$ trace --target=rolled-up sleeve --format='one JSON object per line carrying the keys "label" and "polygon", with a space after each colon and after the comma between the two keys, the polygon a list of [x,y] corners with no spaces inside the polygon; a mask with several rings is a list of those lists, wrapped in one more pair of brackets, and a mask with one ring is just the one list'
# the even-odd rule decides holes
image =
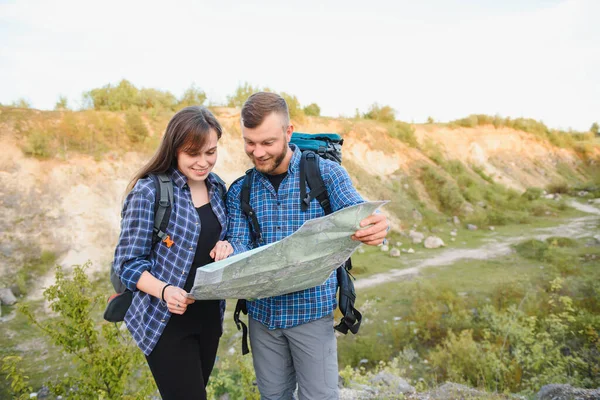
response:
{"label": "rolled-up sleeve", "polygon": [[148,259],[152,248],[152,240],[154,220],[154,195],[148,190],[138,189],[134,188],[127,197],[123,207],[122,216],[120,237],[116,248],[113,267],[123,283],[129,290],[136,291],[138,282],[143,272],[151,269],[151,261]]}

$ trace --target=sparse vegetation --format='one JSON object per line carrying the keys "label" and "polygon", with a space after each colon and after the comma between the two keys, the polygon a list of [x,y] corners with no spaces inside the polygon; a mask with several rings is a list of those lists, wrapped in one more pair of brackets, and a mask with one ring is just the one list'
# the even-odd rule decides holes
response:
{"label": "sparse vegetation", "polygon": [[516,245],[517,253],[496,260],[460,262],[452,266],[426,269],[414,281],[401,281],[379,286],[375,289],[360,291],[358,308],[370,319],[362,328],[362,335],[339,338],[340,368],[351,375],[377,369],[379,361],[388,362],[393,360],[397,369],[415,385],[425,388],[444,381],[456,382],[498,393],[507,392],[531,395],[547,383],[567,383],[579,387],[596,388],[600,382],[599,302],[598,263],[600,247],[586,248],[571,238],[553,237],[545,241],[529,240]]}
{"label": "sparse vegetation", "polygon": [[66,97],[61,95],[57,101],[54,108],[56,111],[67,110],[69,109],[68,105],[68,101]]}
{"label": "sparse vegetation", "polygon": [[399,121],[393,121],[388,124],[388,132],[390,136],[398,139],[402,141],[408,145],[415,148],[419,145],[414,132],[414,128],[409,124],[405,122]]}
{"label": "sparse vegetation", "polygon": [[364,115],[363,113],[363,118],[383,122],[391,122],[395,120],[395,112],[393,108],[387,105],[381,106],[377,103],[372,104],[369,109]]}
{"label": "sparse vegetation", "polygon": [[246,82],[245,83],[237,87],[235,92],[231,95],[227,96],[227,105],[230,107],[237,107],[241,108],[249,96],[256,92],[261,91],[260,87],[254,87]]}
{"label": "sparse vegetation", "polygon": [[171,92],[148,88],[139,89],[130,82],[124,79],[115,86],[110,84],[103,87],[90,90],[84,94],[84,103],[95,110],[114,111],[145,110],[164,110],[173,111],[191,105],[202,105],[206,99],[206,94],[194,84],[187,89],[179,101]]}
{"label": "sparse vegetation", "polygon": [[31,108],[31,104],[27,99],[23,98],[20,98],[10,104],[12,105],[10,106],[17,108],[23,108],[27,109]]}
{"label": "sparse vegetation", "polygon": [[548,128],[543,122],[528,118],[520,118],[512,119],[509,117],[504,118],[498,115],[492,116],[481,114],[472,114],[467,117],[449,122],[449,127],[462,127],[473,128],[479,126],[492,125],[496,128],[506,127],[534,134],[544,140],[548,140],[557,147],[568,148],[574,148],[577,141],[588,141],[593,139],[594,135],[592,132],[585,132],[567,131],[552,129]]}
{"label": "sparse vegetation", "polygon": [[[41,329],[54,345],[61,347],[77,366],[70,375],[49,382],[51,392],[56,395],[80,398],[130,399],[137,398],[146,398],[156,390],[142,353],[135,348],[130,337],[126,339],[116,324],[102,323],[98,326],[94,309],[105,301],[102,296],[96,294],[85,272],[88,265],[74,267],[72,278],[67,276],[59,266],[56,270],[56,283],[44,291],[44,295],[56,317],[41,318],[33,313],[26,303],[21,305],[20,311],[25,314],[31,323]],[[21,370],[15,370],[14,363],[8,365],[13,372],[11,376],[13,395],[21,395],[27,388],[27,378]],[[19,390],[14,390],[17,381]]]}

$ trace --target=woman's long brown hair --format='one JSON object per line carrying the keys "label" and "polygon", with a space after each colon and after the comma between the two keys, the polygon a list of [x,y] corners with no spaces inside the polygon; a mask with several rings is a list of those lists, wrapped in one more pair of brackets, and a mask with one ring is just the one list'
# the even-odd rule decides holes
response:
{"label": "woman's long brown hair", "polygon": [[222,132],[222,128],[216,118],[207,108],[200,106],[191,106],[183,109],[176,113],[168,123],[165,134],[158,149],[149,161],[136,174],[128,185],[127,192],[131,191],[139,179],[141,179],[151,174],[166,173],[170,167],[177,168],[177,155],[179,151],[184,151],[190,153],[197,151],[203,148],[212,129],[216,132],[218,139],[220,139]]}

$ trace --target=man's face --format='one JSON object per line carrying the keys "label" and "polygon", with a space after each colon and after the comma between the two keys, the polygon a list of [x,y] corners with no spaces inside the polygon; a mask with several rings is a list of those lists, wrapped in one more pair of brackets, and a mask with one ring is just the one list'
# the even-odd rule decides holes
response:
{"label": "man's face", "polygon": [[245,151],[255,166],[258,171],[266,174],[275,175],[286,172],[291,158],[291,152],[288,152],[288,146],[294,126],[290,125],[283,127],[284,119],[280,114],[272,113],[264,119],[262,124],[255,128],[249,128],[242,126],[242,133],[245,144]]}

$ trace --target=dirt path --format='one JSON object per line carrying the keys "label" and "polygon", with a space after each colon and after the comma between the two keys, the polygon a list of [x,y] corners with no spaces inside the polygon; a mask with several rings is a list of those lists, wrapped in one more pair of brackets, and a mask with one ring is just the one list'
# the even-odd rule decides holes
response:
{"label": "dirt path", "polygon": [[462,260],[477,260],[490,259],[509,254],[512,250],[512,245],[521,241],[531,238],[542,240],[554,236],[577,238],[587,236],[597,228],[600,214],[600,209],[593,206],[579,203],[572,201],[568,205],[579,210],[594,215],[576,218],[557,226],[546,228],[539,228],[519,236],[491,238],[492,242],[475,249],[458,249],[454,248],[445,250],[433,255],[428,255],[425,259],[411,260],[406,269],[393,269],[387,272],[376,274],[366,278],[356,280],[355,285],[357,289],[372,287],[393,280],[397,280],[417,275],[422,268],[434,266],[450,265]]}

